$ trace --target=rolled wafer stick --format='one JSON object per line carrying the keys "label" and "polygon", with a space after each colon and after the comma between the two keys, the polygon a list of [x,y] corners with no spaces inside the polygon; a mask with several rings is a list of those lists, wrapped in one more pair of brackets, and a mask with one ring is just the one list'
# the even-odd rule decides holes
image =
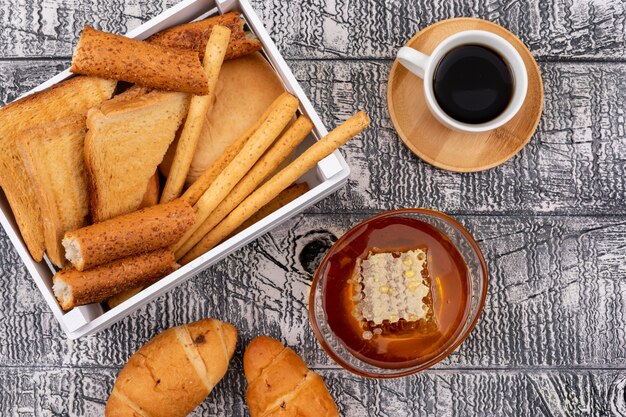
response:
{"label": "rolled wafer stick", "polygon": [[86,25],[82,33],[72,59],[71,72],[104,78],[120,80],[134,83],[163,90],[180,91],[200,95],[208,94],[208,81],[196,51],[176,49],[148,43],[109,33],[96,30]]}
{"label": "rolled wafer stick", "polygon": [[132,288],[148,286],[177,269],[177,265],[174,258],[174,254],[166,247],[158,250],[128,257],[85,271],[80,271],[73,269],[65,269],[56,273],[53,278],[53,291],[62,308],[68,310],[76,306],[98,302],[102,302],[111,297]]}
{"label": "rolled wafer stick", "polygon": [[299,102],[295,97],[288,93],[284,93],[275,100],[279,103],[261,125],[252,135],[245,146],[216,178],[194,206],[196,216],[194,224],[176,244],[172,245],[172,250],[177,253],[179,250],[197,229],[252,167],[288,124],[297,109]]}
{"label": "rolled wafer stick", "polygon": [[275,109],[279,102],[275,101],[272,104],[251,127],[234,142],[226,148],[220,157],[216,160],[214,164],[205,171],[185,192],[181,198],[194,206],[200,198],[217,177],[243,148],[252,135]]}
{"label": "rolled wafer stick", "polygon": [[158,32],[146,39],[146,42],[182,49],[193,49],[202,54],[206,48],[206,44],[211,34],[213,26],[221,26],[229,28],[232,34],[231,39],[239,39],[245,37],[244,26],[244,22],[238,10],[220,15],[214,16],[198,21],[185,23],[168,28]]}
{"label": "rolled wafer stick", "polygon": [[148,38],[146,42],[174,48],[184,49],[198,51],[201,60],[205,52],[207,42],[212,32],[212,28],[218,25],[228,27],[232,32],[225,56],[225,60],[235,59],[260,50],[262,46],[261,42],[252,34],[244,32],[244,22],[239,12],[230,12],[225,14],[208,18],[200,21],[182,24],[157,33]]}
{"label": "rolled wafer stick", "polygon": [[207,44],[203,64],[208,80],[209,94],[201,96],[193,96],[190,102],[189,110],[177,146],[173,162],[161,198],[160,203],[166,203],[178,197],[182,191],[198,142],[207,111],[213,98],[223,60],[230,37],[231,32],[228,28],[221,26],[214,26]]}
{"label": "rolled wafer stick", "polygon": [[223,220],[214,228],[179,261],[182,265],[190,262],[214,247],[256,212],[277,196],[321,160],[365,129],[370,123],[369,117],[361,110],[336,128],[326,136],[308,149],[294,161],[279,172],[251,194],[243,201]]}
{"label": "rolled wafer stick", "polygon": [[167,246],[177,241],[194,222],[194,212],[192,207],[187,203],[179,199],[166,204],[157,205],[120,216],[66,233],[62,242],[66,252],[66,257],[76,269],[80,271],[124,257],[153,250]]}
{"label": "rolled wafer stick", "polygon": [[200,54],[200,59],[202,59],[205,52],[207,42],[212,32],[212,28],[218,25],[228,27],[232,32],[225,56],[225,60],[234,59],[248,54],[260,50],[262,46],[260,41],[244,31],[244,22],[239,12],[230,12],[223,15],[211,17],[200,21],[181,24],[157,33],[148,38],[147,42],[164,46],[182,49],[195,50]]}
{"label": "rolled wafer stick", "polygon": [[175,254],[177,258],[181,258],[189,250],[223,219],[263,181],[271,174],[276,171],[282,162],[287,158],[309,133],[313,126],[309,119],[305,116],[300,116],[289,128],[256,163],[253,167],[211,214],[190,237]]}
{"label": "rolled wafer stick", "polygon": [[260,40],[254,37],[249,36],[239,39],[233,40],[229,43],[227,51],[225,56],[225,60],[229,60],[238,58],[252,53],[261,50],[262,46]]}

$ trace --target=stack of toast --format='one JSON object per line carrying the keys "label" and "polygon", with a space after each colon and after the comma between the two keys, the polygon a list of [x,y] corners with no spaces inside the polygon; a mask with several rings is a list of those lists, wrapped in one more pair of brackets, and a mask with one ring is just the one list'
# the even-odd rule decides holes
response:
{"label": "stack of toast", "polygon": [[[190,97],[187,93],[163,91],[137,84],[114,96],[119,81],[101,77],[78,75],[46,90],[26,97],[0,109],[0,183],[9,201],[23,238],[35,261],[41,261],[45,250],[51,262],[60,269],[67,264],[61,242],[64,233],[95,222],[133,211],[158,201],[158,175],[156,171],[186,114]],[[226,59],[235,59],[261,49],[261,43],[244,31],[244,23],[238,12],[231,13],[174,27],[154,35],[147,43],[190,51],[196,58],[207,41],[213,26],[221,24],[231,28],[232,34]],[[85,58],[75,57],[73,64],[78,65],[97,56],[80,48],[76,51],[85,53]],[[168,69],[163,76],[170,77],[172,71]],[[137,51],[127,51],[124,55],[134,55]]]}
{"label": "stack of toast", "polygon": [[139,41],[85,27],[78,42],[70,69],[76,76],[0,109],[0,184],[6,194],[27,247],[35,261],[41,261],[44,253],[59,271],[53,278],[53,290],[62,309],[108,300],[111,308],[184,264],[188,264],[237,231],[308,191],[306,184],[294,184],[307,170],[365,128],[370,120],[361,111],[292,161],[291,154],[310,132],[313,124],[304,116],[297,116],[299,101],[284,90],[281,80],[260,53],[260,41],[246,33],[240,13],[234,12],[171,28]]}

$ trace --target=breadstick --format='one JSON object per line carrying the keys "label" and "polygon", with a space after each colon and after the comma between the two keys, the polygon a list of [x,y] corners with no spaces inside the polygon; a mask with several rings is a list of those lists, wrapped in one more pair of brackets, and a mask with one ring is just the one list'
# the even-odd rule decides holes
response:
{"label": "breadstick", "polygon": [[174,258],[174,254],[167,248],[124,258],[86,271],[78,271],[74,269],[65,269],[56,273],[53,278],[53,291],[62,308],[67,311],[75,306],[98,302],[102,302],[111,297],[132,288],[150,285],[178,268]]}
{"label": "breadstick", "polygon": [[309,133],[313,126],[309,119],[305,116],[300,116],[290,127],[257,162],[253,167],[231,192],[216,208],[211,214],[189,238],[175,255],[179,259],[223,219],[263,181],[278,168],[283,161],[287,158]]}
{"label": "breadstick", "polygon": [[361,110],[336,128],[322,139],[314,144],[294,161],[251,194],[234,210],[212,230],[191,250],[180,260],[182,265],[190,262],[212,248],[220,242],[256,212],[268,203],[320,161],[342,145],[365,129],[370,123],[369,117]]}
{"label": "breadstick", "polygon": [[181,198],[194,206],[200,198],[217,177],[242,149],[252,135],[261,125],[267,118],[272,111],[274,111],[279,101],[274,101],[272,104],[262,115],[242,136],[226,148],[222,155],[216,160],[214,164],[210,167],[187,189]]}
{"label": "breadstick", "polygon": [[208,94],[208,81],[196,51],[170,48],[96,30],[86,25],[81,35],[72,60],[71,72],[109,79],[121,80],[159,89],[184,92],[200,95]]}
{"label": "breadstick", "polygon": [[288,93],[284,93],[275,100],[279,103],[259,128],[252,135],[244,147],[218,176],[200,198],[194,207],[196,216],[194,224],[177,243],[172,246],[172,251],[177,252],[197,229],[252,167],[287,125],[297,109],[299,102],[295,97]]}
{"label": "breadstick", "polygon": [[66,252],[66,257],[77,270],[81,271],[120,258],[161,248],[176,242],[193,223],[194,219],[194,212],[192,207],[182,200],[175,200],[169,203],[157,205],[117,217],[70,232],[66,233],[62,242]]}
{"label": "breadstick", "polygon": [[290,186],[284,190],[268,203],[262,207],[229,235],[229,237],[233,236],[276,211],[307,192],[310,190],[309,186],[305,183],[297,183]]}
{"label": "breadstick", "polygon": [[231,32],[228,28],[221,26],[214,26],[207,44],[203,64],[208,79],[209,93],[203,96],[193,96],[190,103],[189,109],[184,126],[179,139],[174,158],[161,198],[160,203],[166,203],[178,197],[181,192],[195,152],[207,111],[213,98],[216,86]]}

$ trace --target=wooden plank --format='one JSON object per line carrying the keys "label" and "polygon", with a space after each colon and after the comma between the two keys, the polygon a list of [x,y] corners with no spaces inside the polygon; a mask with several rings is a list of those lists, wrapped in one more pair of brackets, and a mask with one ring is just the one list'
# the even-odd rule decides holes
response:
{"label": "wooden plank", "polygon": [[[542,65],[546,92],[545,109],[539,129],[527,147],[513,159],[500,167],[482,173],[458,174],[437,169],[416,158],[401,142],[394,130],[386,109],[386,79],[390,64],[386,62],[336,61],[291,61],[290,65],[327,126],[331,128],[347,118],[359,108],[364,108],[372,117],[372,126],[357,140],[352,141],[342,148],[352,171],[348,186],[316,206],[312,211],[323,212],[346,211],[365,211],[419,206],[459,213],[490,213],[495,211],[516,214],[542,213],[555,214],[605,214],[626,213],[626,161],[623,157],[626,147],[624,110],[626,106],[626,64],[560,63],[546,63]],[[66,65],[67,61],[19,61],[0,63],[0,102],[5,103],[50,77]]]}
{"label": "wooden plank", "polygon": [[[393,0],[383,2],[341,1],[315,1],[251,0],[252,4],[284,54],[289,58],[389,58],[418,30],[443,19],[460,16],[480,17],[501,24],[520,36],[535,54],[542,58],[622,59],[626,50],[626,9],[622,1],[603,1],[567,0],[551,4],[538,0],[519,2],[453,0],[441,6],[438,2]],[[91,0],[84,2],[65,0],[44,3],[27,0],[0,3],[0,57],[69,57],[79,34],[85,24],[116,33],[124,33],[178,2],[174,0],[149,1]]]}
{"label": "wooden plank", "polygon": [[[482,317],[467,341],[437,368],[443,370],[506,368],[615,368],[626,370],[626,342],[623,337],[626,312],[626,217],[555,217],[458,216],[459,220],[475,235],[483,249],[490,270],[489,293]],[[308,215],[297,217],[164,296],[142,308],[112,328],[95,336],[73,341],[66,340],[4,236],[0,241],[0,274],[5,280],[4,291],[0,292],[0,335],[0,366],[18,366],[35,363],[48,366],[121,366],[132,352],[164,328],[206,317],[213,317],[232,322],[239,331],[238,356],[252,338],[265,333],[301,349],[307,362],[316,367],[336,366],[319,347],[310,329],[307,310],[309,288],[313,273],[326,249],[350,227],[366,217],[362,215]]]}
{"label": "wooden plank", "polygon": [[[389,380],[374,380],[357,377],[344,371],[324,369],[317,371],[325,380],[343,416],[412,416],[435,415],[440,416],[473,415],[492,416],[519,415],[522,410],[530,416],[603,416],[625,412],[623,390],[626,380],[619,371],[595,371],[587,372],[565,371],[492,371],[468,372],[428,371],[405,379]],[[102,415],[107,398],[118,370],[108,368],[43,369],[29,367],[22,369],[0,368],[0,386],[13,388],[0,397],[0,409],[13,416]],[[249,415],[244,396],[246,385],[241,366],[232,362],[230,370],[206,400],[192,413],[190,417],[225,415],[236,417]]]}
{"label": "wooden plank", "polygon": [[0,63],[0,107],[13,101],[23,94],[47,80],[70,66],[70,61],[56,60],[49,61],[6,61]]}
{"label": "wooden plank", "polygon": [[290,63],[295,74],[328,127],[333,127],[360,108],[364,108],[372,117],[372,125],[359,140],[352,141],[342,148],[352,172],[348,186],[316,206],[318,211],[390,209],[400,207],[430,207],[446,211],[468,213],[472,212],[547,213],[571,214],[594,213],[624,213],[626,196],[626,162],[622,156],[626,150],[626,140],[624,120],[626,64],[560,63],[542,63],[545,88],[545,108],[539,129],[525,149],[509,162],[489,171],[466,174],[452,173],[434,168],[413,155],[398,137],[388,116],[386,98],[386,83],[390,62],[299,61]]}

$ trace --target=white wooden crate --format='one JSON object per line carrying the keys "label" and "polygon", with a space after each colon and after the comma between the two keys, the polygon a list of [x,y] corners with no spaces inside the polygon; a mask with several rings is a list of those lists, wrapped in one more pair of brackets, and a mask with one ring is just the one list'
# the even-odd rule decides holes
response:
{"label": "white wooden crate", "polygon": [[[99,304],[80,306],[66,313],[59,307],[52,290],[52,279],[55,269],[47,259],[38,263],[32,259],[23,241],[6,197],[0,192],[0,222],[19,254],[61,327],[71,340],[95,333],[126,317],[133,311],[212,265],[249,242],[340,188],[348,180],[349,168],[339,152],[335,151],[299,180],[309,185],[310,191],[206,253],[202,256],[152,285],[118,306],[107,311]],[[144,39],[157,32],[172,26],[232,10],[240,10],[249,28],[262,42],[263,52],[282,80],[286,89],[300,100],[299,111],[310,118],[314,126],[313,133],[295,150],[298,155],[328,132],[259,19],[247,0],[185,0],[128,33],[127,36],[137,39]],[[26,94],[42,90],[68,78],[72,75],[67,69]]]}

